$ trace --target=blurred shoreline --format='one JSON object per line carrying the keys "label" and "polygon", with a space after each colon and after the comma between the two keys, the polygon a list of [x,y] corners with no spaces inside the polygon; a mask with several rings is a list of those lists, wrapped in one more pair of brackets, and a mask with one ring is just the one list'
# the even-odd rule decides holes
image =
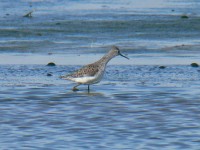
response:
{"label": "blurred shoreline", "polygon": [[[200,2],[193,0],[189,2],[185,0],[181,1],[167,0],[149,0],[145,2],[127,0],[126,2],[120,0],[113,2],[109,2],[102,0],[96,2],[89,0],[85,1],[55,0],[48,1],[38,0],[18,0],[14,1],[1,1],[0,6],[4,7],[0,11],[0,53],[20,53],[35,54],[52,53],[57,54],[61,53],[74,54],[105,53],[112,45],[116,45],[128,53],[140,54],[160,52],[161,54],[179,50],[180,53],[185,52],[189,55],[193,53],[194,55],[199,54],[200,40],[199,36],[200,34],[199,18],[200,12],[199,8]],[[23,17],[26,13],[33,11],[33,12],[31,17]]]}

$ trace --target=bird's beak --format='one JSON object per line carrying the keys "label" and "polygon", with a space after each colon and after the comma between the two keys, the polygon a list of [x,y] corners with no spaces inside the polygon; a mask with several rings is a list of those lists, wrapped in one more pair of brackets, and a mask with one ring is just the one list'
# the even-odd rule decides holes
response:
{"label": "bird's beak", "polygon": [[123,55],[119,52],[119,55],[127,59],[129,59],[129,58]]}

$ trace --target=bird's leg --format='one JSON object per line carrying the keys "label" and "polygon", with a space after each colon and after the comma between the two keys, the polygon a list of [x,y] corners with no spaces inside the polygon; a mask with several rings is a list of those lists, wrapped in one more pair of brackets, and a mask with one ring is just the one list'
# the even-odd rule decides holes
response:
{"label": "bird's leg", "polygon": [[88,93],[90,90],[89,84],[88,83]]}
{"label": "bird's leg", "polygon": [[77,86],[82,85],[80,83],[78,84],[75,86],[74,86],[72,90],[74,91],[78,91],[79,89],[75,87],[79,87]]}

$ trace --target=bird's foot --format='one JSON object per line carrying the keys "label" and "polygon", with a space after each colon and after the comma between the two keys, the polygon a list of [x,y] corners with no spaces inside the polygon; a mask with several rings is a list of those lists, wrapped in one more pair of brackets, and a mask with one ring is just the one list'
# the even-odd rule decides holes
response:
{"label": "bird's foot", "polygon": [[75,87],[71,90],[74,91],[79,91],[79,89]]}

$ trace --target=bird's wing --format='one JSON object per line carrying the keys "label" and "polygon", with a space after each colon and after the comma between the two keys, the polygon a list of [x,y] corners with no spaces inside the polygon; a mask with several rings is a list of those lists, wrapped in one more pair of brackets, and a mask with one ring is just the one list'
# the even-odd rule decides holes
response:
{"label": "bird's wing", "polygon": [[79,77],[92,76],[93,76],[97,73],[98,73],[99,70],[97,65],[92,64],[88,64],[90,65],[87,65],[71,74],[64,76],[67,77],[71,77],[75,78]]}

